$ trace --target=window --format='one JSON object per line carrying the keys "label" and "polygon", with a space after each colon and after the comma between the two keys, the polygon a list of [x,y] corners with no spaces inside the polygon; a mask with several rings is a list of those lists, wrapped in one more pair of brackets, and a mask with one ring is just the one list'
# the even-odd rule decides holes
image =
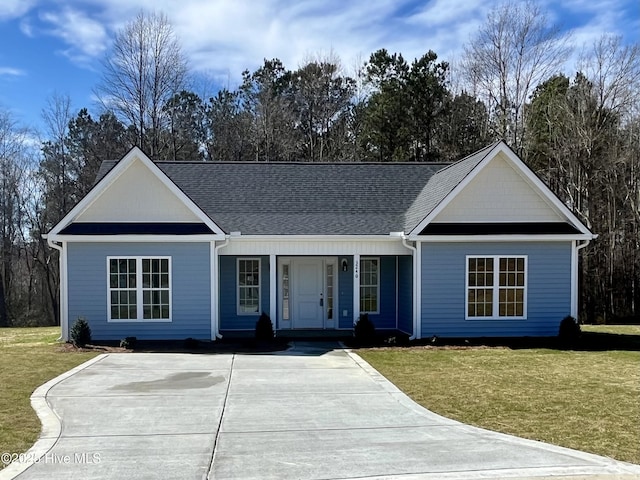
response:
{"label": "window", "polygon": [[526,318],[526,256],[512,256],[508,257],[494,256],[474,257],[468,256],[467,261],[467,291],[466,318]]}
{"label": "window", "polygon": [[326,298],[327,316],[327,320],[333,320],[334,300],[334,263],[326,263]]}
{"label": "window", "polygon": [[360,313],[379,313],[379,258],[362,258],[360,268]]}
{"label": "window", "polygon": [[238,259],[238,314],[258,314],[260,310],[260,259]]}
{"label": "window", "polygon": [[282,320],[286,321],[290,320],[290,306],[289,299],[290,301],[289,280],[289,264],[283,264],[282,267]]}
{"label": "window", "polygon": [[110,311],[110,319],[119,320],[135,319],[138,318],[137,309],[137,276],[136,259],[109,259],[109,266]]}
{"label": "window", "polygon": [[170,257],[157,257],[151,258],[135,257],[123,258],[107,257],[108,271],[109,321],[171,321],[171,304]]}

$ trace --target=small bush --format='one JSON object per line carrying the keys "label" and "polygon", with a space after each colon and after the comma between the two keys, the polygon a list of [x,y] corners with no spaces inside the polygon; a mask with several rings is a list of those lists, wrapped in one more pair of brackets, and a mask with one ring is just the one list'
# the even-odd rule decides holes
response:
{"label": "small bush", "polygon": [[369,315],[365,313],[361,315],[357,321],[354,326],[354,335],[356,342],[362,345],[370,345],[376,343],[376,332],[374,323],[369,319]]}
{"label": "small bush", "polygon": [[71,340],[74,346],[79,347],[83,347],[91,342],[91,330],[87,321],[83,317],[79,317],[74,323],[71,328],[70,333]]}
{"label": "small bush", "polygon": [[269,341],[273,339],[274,335],[273,325],[269,315],[263,312],[256,323],[255,334],[255,339],[263,341]]}
{"label": "small bush", "polygon": [[123,348],[128,349],[134,349],[137,341],[137,337],[131,336],[130,336],[120,340],[120,347]]}
{"label": "small bush", "polygon": [[576,319],[571,316],[567,316],[561,320],[559,328],[558,337],[561,346],[565,348],[569,348],[576,345],[581,335],[581,329]]}
{"label": "small bush", "polygon": [[200,342],[196,339],[189,337],[184,340],[184,348],[188,350],[191,350],[199,348],[200,344]]}

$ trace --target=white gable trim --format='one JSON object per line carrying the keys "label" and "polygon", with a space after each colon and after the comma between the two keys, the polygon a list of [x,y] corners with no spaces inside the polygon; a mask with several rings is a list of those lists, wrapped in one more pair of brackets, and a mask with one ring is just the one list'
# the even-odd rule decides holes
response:
{"label": "white gable trim", "polygon": [[[424,238],[419,235],[429,223],[431,223],[444,208],[449,205],[452,201],[499,153],[503,153],[505,157],[514,169],[535,189],[540,193],[543,199],[553,208],[554,208],[563,216],[580,232],[579,237],[583,238],[587,237],[591,239],[596,237],[589,230],[560,200],[522,161],[505,143],[501,141],[495,145],[466,177],[408,234],[411,239]],[[570,238],[576,238],[575,235]]]}
{"label": "white gable trim", "polygon": [[[157,178],[162,183],[198,218],[212,230],[217,237],[224,238],[224,231],[209,217],[172,181],[137,147],[134,147],[109,171],[67,215],[55,225],[48,235],[50,237],[58,237],[61,231],[65,228],[90,207],[113,182],[114,182],[137,160],[143,163]],[[212,239],[210,234],[207,239]],[[116,238],[119,236],[112,236]]]}

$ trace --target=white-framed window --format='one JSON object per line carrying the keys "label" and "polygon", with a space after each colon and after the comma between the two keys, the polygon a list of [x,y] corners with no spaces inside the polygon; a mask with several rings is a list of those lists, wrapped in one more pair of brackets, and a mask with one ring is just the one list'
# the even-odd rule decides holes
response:
{"label": "white-framed window", "polygon": [[261,285],[260,279],[261,277],[261,263],[259,258],[237,258],[237,313],[240,315],[254,315],[260,313]]}
{"label": "white-framed window", "polygon": [[524,319],[527,315],[527,256],[518,255],[502,256],[495,255],[491,256],[466,256],[466,319],[499,319],[503,318]]}
{"label": "white-framed window", "polygon": [[108,287],[108,321],[120,322],[135,321],[157,321],[170,322],[172,317],[171,302],[171,257],[107,257]]}
{"label": "white-framed window", "polygon": [[360,313],[379,314],[380,271],[380,259],[371,257],[362,257],[360,260]]}

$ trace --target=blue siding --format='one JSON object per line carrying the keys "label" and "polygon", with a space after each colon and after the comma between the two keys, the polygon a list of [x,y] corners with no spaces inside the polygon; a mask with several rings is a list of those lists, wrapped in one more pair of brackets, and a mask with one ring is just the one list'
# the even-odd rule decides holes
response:
{"label": "blue siding", "polygon": [[[220,330],[254,330],[257,321],[262,310],[268,314],[270,310],[269,299],[269,293],[270,289],[269,282],[269,256],[219,256],[220,285]],[[261,278],[261,312],[254,315],[238,315],[237,310],[237,258],[260,258]]]}
{"label": "blue siding", "polygon": [[[354,321],[353,314],[353,256],[339,257],[338,266],[339,271],[338,278],[338,286],[339,290],[337,311],[339,320],[338,324],[338,328],[349,329],[353,328]],[[346,258],[348,262],[348,271],[346,272],[342,271],[341,262],[343,258]],[[345,310],[347,311],[347,316],[343,315]]]}
{"label": "blue siding", "polygon": [[[524,243],[465,243],[443,244],[428,243],[422,244],[422,271],[421,304],[422,338],[434,335],[446,337],[517,336],[556,336],[561,319],[570,313],[571,244],[567,242],[528,242]],[[466,272],[466,255],[484,255],[528,255],[527,318],[523,320],[465,320]]]}
{"label": "blue siding", "polygon": [[[140,339],[183,339],[189,337],[203,339],[211,339],[210,292],[210,247],[208,243],[68,243],[69,326],[79,317],[85,317],[89,323],[92,331],[92,338],[99,340],[121,339],[128,336],[134,336]],[[172,322],[107,322],[107,256],[147,256],[171,256],[172,282]]]}
{"label": "blue siding", "polygon": [[413,258],[410,256],[398,256],[398,329],[409,334],[413,334]]}
{"label": "blue siding", "polygon": [[396,329],[396,256],[383,256],[378,259],[380,259],[380,283],[379,314],[370,314],[369,317],[377,329]]}

